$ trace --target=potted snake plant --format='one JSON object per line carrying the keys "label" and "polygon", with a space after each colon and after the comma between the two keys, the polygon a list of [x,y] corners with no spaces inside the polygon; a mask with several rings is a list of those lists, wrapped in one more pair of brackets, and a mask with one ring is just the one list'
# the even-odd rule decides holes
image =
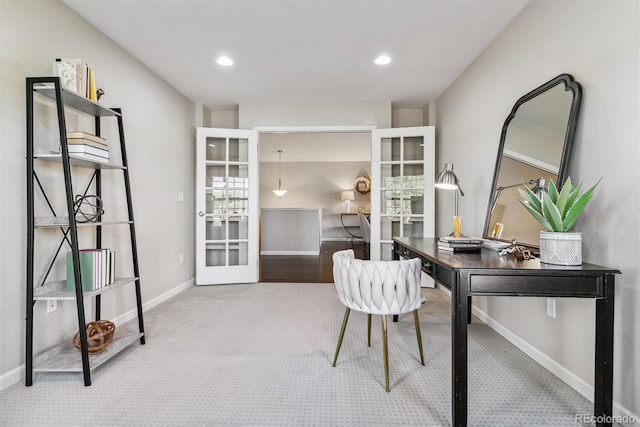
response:
{"label": "potted snake plant", "polygon": [[547,231],[540,231],[540,258],[541,262],[560,265],[582,265],[582,237],[580,232],[569,232],[587,205],[601,179],[593,186],[580,195],[582,183],[576,187],[573,186],[569,176],[559,192],[553,181],[549,181],[548,192],[543,193],[540,199],[530,188],[518,189],[523,200],[519,200],[525,208]]}

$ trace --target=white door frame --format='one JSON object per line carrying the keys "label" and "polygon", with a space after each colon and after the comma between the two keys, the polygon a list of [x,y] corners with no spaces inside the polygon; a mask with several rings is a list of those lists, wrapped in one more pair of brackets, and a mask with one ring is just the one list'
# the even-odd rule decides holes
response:
{"label": "white door frame", "polygon": [[[196,132],[196,193],[196,285],[246,283],[257,283],[259,279],[259,266],[258,243],[259,239],[258,222],[259,212],[258,208],[259,202],[258,184],[259,180],[258,169],[258,149],[257,132],[248,130],[202,127],[197,127]],[[208,266],[206,260],[206,221],[211,215],[206,213],[206,196],[207,192],[205,179],[207,164],[205,151],[206,147],[201,142],[210,136],[214,137],[247,139],[248,143],[247,161],[249,181],[247,190],[249,194],[247,217],[248,236],[245,243],[243,238],[237,240],[247,244],[247,264],[228,265],[229,236],[225,234],[225,255],[228,264],[217,266]],[[229,164],[228,152],[223,163]],[[229,214],[225,213],[226,218],[228,223]],[[231,216],[240,217],[235,214]]]}

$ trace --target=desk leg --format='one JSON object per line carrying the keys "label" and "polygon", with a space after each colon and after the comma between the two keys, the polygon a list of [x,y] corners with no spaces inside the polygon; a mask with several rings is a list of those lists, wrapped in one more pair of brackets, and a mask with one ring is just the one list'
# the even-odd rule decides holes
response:
{"label": "desk leg", "polygon": [[453,426],[467,426],[467,367],[468,362],[467,351],[467,328],[469,312],[468,309],[469,300],[468,293],[469,275],[457,273],[452,288],[452,296],[451,300],[452,304],[452,412]]}
{"label": "desk leg", "polygon": [[[604,299],[596,299],[596,309],[595,364],[594,397],[594,416],[604,418],[612,416],[613,363],[614,308],[614,275],[604,275]],[[611,422],[607,423],[598,423],[597,426],[612,426]]]}

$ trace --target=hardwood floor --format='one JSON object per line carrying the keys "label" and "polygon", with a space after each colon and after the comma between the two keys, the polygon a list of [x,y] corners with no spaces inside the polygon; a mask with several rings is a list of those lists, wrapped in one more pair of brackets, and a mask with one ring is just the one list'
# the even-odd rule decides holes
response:
{"label": "hardwood floor", "polygon": [[260,282],[267,282],[333,283],[332,265],[332,256],[334,252],[345,249],[353,249],[355,253],[355,258],[364,258],[364,243],[360,241],[354,242],[326,242],[322,244],[319,256],[260,255]]}

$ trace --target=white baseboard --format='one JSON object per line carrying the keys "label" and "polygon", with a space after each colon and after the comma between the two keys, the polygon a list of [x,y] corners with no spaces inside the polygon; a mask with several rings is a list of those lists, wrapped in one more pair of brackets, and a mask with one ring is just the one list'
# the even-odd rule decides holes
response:
{"label": "white baseboard", "polygon": [[[575,390],[591,402],[593,402],[594,389],[592,385],[586,382],[574,374],[565,367],[512,332],[506,327],[489,316],[483,311],[475,306],[472,307],[473,314],[523,352]],[[622,418],[640,420],[640,417],[629,410],[620,404],[614,401],[613,404],[613,416]],[[449,289],[437,284],[437,288],[451,296]]]}
{"label": "white baseboard", "polygon": [[323,237],[322,242],[352,242],[350,241],[362,243],[365,241],[362,238],[358,237],[330,237],[328,238],[324,238]]}
{"label": "white baseboard", "polygon": [[[145,312],[168,300],[172,297],[184,291],[195,284],[195,277],[187,281],[152,299],[143,304],[143,312]],[[117,325],[122,324],[137,317],[137,308],[135,308],[114,318],[112,322]]]}
{"label": "white baseboard", "polygon": [[320,254],[319,250],[316,251],[262,251],[261,250],[260,255],[307,255],[316,256]]}
{"label": "white baseboard", "polygon": [[[194,285],[195,279],[193,278],[185,282],[149,301],[143,304],[143,312],[145,312],[164,302]],[[23,364],[0,376],[0,391],[5,389],[25,379],[25,365]],[[129,320],[134,319],[137,315],[137,309],[133,309],[111,320],[116,324],[121,324]]]}
{"label": "white baseboard", "polygon": [[0,391],[5,389],[19,382],[24,380],[25,376],[25,365],[23,364],[4,374],[0,376]]}

